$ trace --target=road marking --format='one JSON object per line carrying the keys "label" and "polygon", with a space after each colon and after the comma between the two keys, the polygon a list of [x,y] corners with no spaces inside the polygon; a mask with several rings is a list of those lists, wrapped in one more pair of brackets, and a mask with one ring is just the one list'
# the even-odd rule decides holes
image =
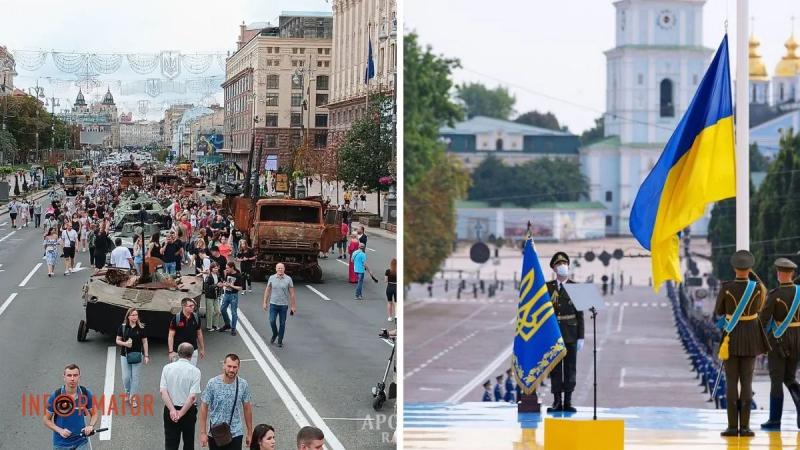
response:
{"label": "road marking", "polygon": [[626,369],[623,367],[620,372],[620,379],[619,388],[624,388],[624,381]]}
{"label": "road marking", "polygon": [[513,343],[499,353],[497,358],[488,365],[475,377],[466,384],[458,391],[445,401],[448,403],[455,403],[459,402],[468,394],[482,383],[491,373],[495,371],[498,366],[508,360],[511,355],[513,348]]}
{"label": "road marking", "polygon": [[313,287],[309,285],[307,285],[305,286],[314,292],[323,299],[327,301],[331,301],[331,299],[326,296],[318,290]]}
{"label": "road marking", "polygon": [[376,250],[371,248],[367,248],[367,250],[375,252]]}
{"label": "road marking", "polygon": [[11,236],[16,233],[16,229],[15,231],[11,231],[9,234],[2,238],[0,238],[0,242],[1,242],[7,239]]}
{"label": "road marking", "polygon": [[434,388],[424,387],[420,387],[419,390],[422,391],[442,391],[442,389],[440,388]]}
{"label": "road marking", "polygon": [[[116,346],[108,346],[106,366],[104,392],[104,398],[107,403],[103,407],[103,411],[108,411],[108,402],[112,401],[112,396],[114,392],[114,388],[116,361]],[[108,428],[108,430],[100,433],[98,438],[102,441],[106,441],[111,439],[112,416],[110,414],[101,416],[101,421],[100,428]]]}
{"label": "road marking", "polygon": [[2,222],[4,223],[0,223],[0,226],[4,226],[9,223],[7,222]]}
{"label": "road marking", "polygon": [[620,308],[619,318],[618,319],[617,332],[621,332],[623,320],[625,305],[623,304]]}
{"label": "road marking", "polygon": [[74,270],[80,270],[82,265],[82,262],[78,262],[74,267]]}
{"label": "road marking", "polygon": [[[303,394],[285,369],[269,349],[267,345],[240,309],[238,316],[242,328],[239,334],[246,345],[286,406],[288,411],[292,414],[299,426],[307,426],[309,422],[300,410],[300,406],[312,423],[323,431],[330,448],[334,450],[344,450],[345,448]],[[297,401],[290,396],[287,388]],[[269,361],[269,366],[264,359]]]}
{"label": "road marking", "polygon": [[329,418],[322,418],[325,420],[336,420],[357,421],[371,421],[376,420],[376,419],[368,417],[360,418],[339,418],[331,417]]}
{"label": "road marking", "polygon": [[0,315],[4,314],[3,313],[10,304],[18,294],[19,293],[12,293],[7,299],[0,307]]}
{"label": "road marking", "polygon": [[341,263],[349,267],[349,263],[342,260],[337,260],[337,262]]}
{"label": "road marking", "polygon": [[24,287],[36,272],[42,265],[42,263],[41,262],[36,264],[36,265],[24,279],[19,285],[19,287]]}

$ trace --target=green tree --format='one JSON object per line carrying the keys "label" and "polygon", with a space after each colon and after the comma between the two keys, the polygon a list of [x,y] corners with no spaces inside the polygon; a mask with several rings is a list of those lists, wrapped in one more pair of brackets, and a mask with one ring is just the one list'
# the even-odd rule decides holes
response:
{"label": "green tree", "polygon": [[757,143],[750,144],[749,157],[750,172],[762,172],[767,171],[768,167],[768,162],[767,160],[760,151]]}
{"label": "green tree", "polygon": [[438,142],[439,128],[444,125],[453,126],[455,122],[463,118],[463,110],[451,100],[450,94],[453,84],[450,78],[452,70],[458,66],[458,60],[449,59],[433,54],[430,47],[423,49],[417,44],[418,38],[415,32],[405,35],[404,44],[404,129],[403,149],[404,153],[404,180],[406,188],[413,187],[444,153],[443,146]]}
{"label": "green tree", "polygon": [[604,137],[604,118],[605,117],[601,116],[595,119],[595,126],[592,128],[583,132],[580,137],[580,141],[583,146],[586,146],[598,141],[602,140]]}
{"label": "green tree", "polygon": [[514,122],[538,127],[558,131],[568,131],[567,126],[561,126],[556,116],[552,112],[540,113],[539,111],[533,110],[522,114],[515,119]]}
{"label": "green tree", "polygon": [[404,283],[430,280],[450,253],[455,236],[455,201],[465,195],[469,184],[469,177],[458,161],[446,156],[443,144],[438,141],[440,127],[452,124],[462,118],[462,110],[450,99],[450,91],[453,85],[450,78],[452,69],[458,66],[458,61],[434,55],[430,47],[424,49],[419,46],[416,33],[406,34],[404,41],[404,198],[403,202],[405,235],[403,252],[406,256],[404,268]]}
{"label": "green tree", "polygon": [[472,186],[469,192],[469,200],[487,201],[492,206],[498,206],[505,202],[509,202],[521,207],[531,207],[537,203],[557,201],[577,201],[586,196],[588,192],[588,181],[581,173],[577,162],[561,158],[543,158],[531,161],[515,166],[507,166],[500,160],[490,155],[472,172]]}
{"label": "green tree", "polygon": [[[507,120],[513,114],[516,98],[504,87],[499,86],[494,89],[489,89],[481,83],[469,83],[460,85],[456,87],[456,95],[463,103],[469,118],[477,116],[484,116]],[[406,71],[404,68],[404,75]]]}
{"label": "green tree", "polygon": [[0,162],[5,163],[9,163],[13,162],[13,158],[17,151],[17,145],[16,140],[13,135],[8,130],[4,130],[0,129]]}
{"label": "green tree", "polygon": [[799,211],[797,201],[800,196],[800,149],[800,135],[789,132],[781,138],[779,152],[776,159],[770,166],[765,179],[756,195],[757,203],[757,213],[753,225],[752,240],[756,242],[752,247],[756,262],[755,270],[768,282],[776,280],[771,266],[776,257],[793,255],[797,252],[798,236],[800,236],[800,221],[797,216],[789,216]]}
{"label": "green tree", "polygon": [[391,99],[388,95],[370,97],[370,103],[367,113],[352,125],[339,149],[338,179],[342,181],[349,186],[370,191],[385,190],[389,187],[379,183],[380,177],[389,176],[392,154]]}
{"label": "green tree", "polygon": [[13,135],[17,149],[14,159],[15,163],[26,163],[37,148],[43,150],[49,149],[53,143],[53,127],[56,135],[55,148],[61,147],[68,134],[67,126],[59,119],[52,116],[36,98],[26,95],[7,98],[8,104],[8,114],[6,120],[8,131]]}

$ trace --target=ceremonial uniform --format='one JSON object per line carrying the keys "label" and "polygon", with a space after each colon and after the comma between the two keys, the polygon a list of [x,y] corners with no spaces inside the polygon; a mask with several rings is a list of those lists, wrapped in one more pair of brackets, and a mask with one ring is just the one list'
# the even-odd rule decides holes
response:
{"label": "ceremonial uniform", "polygon": [[[791,282],[781,283],[779,287],[769,292],[765,305],[760,314],[761,322],[766,328],[771,349],[768,354],[769,373],[771,382],[770,397],[770,413],[769,420],[760,426],[766,429],[780,429],[780,425],[784,401],[783,387],[784,383],[789,391],[798,413],[797,420],[800,429],[800,385],[796,380],[796,373],[800,351],[800,305],[792,307],[798,286]],[[792,277],[797,267],[793,262],[785,258],[778,258],[774,264],[778,271],[789,272],[787,279]],[[789,321],[782,333],[778,328],[785,320]],[[793,316],[788,317],[791,311]]]}
{"label": "ceremonial uniform", "polygon": [[[578,341],[584,340],[584,319],[582,311],[577,310],[563,285],[573,283],[570,279],[563,282],[557,280],[553,280],[546,283],[549,295],[554,308],[554,312],[557,317],[560,330],[567,352],[566,356],[556,365],[550,373],[551,385],[551,390],[554,395],[554,402],[552,408],[548,408],[548,412],[555,411],[564,411],[575,412],[571,402],[571,397],[576,385],[576,361],[578,346]],[[564,252],[558,252],[552,257],[550,265],[552,269],[563,263],[569,264],[569,257]],[[563,404],[561,398],[562,392],[564,395]]]}
{"label": "ceremonial uniform", "polygon": [[490,391],[491,387],[491,383],[487,380],[484,384],[484,391],[482,399],[483,402],[491,402],[492,400],[492,396]]}
{"label": "ceremonial uniform", "polygon": [[514,393],[515,395],[514,385],[512,379],[512,372],[510,368],[507,372],[505,383],[505,391],[504,401],[514,403],[516,402]]}
{"label": "ceremonial uniform", "polygon": [[502,375],[496,377],[496,383],[494,389],[494,401],[498,402],[503,401],[503,395],[501,383],[502,383]]}
{"label": "ceremonial uniform", "polygon": [[[752,397],[752,381],[756,355],[766,353],[769,349],[769,344],[758,317],[758,313],[762,309],[766,292],[764,286],[758,282],[748,298],[743,298],[748,285],[749,278],[738,278],[724,282],[721,286],[716,300],[715,314],[725,316],[726,321],[730,321],[741,301],[746,302],[740,318],[728,337],[722,340],[728,339],[728,358],[725,362],[728,427],[721,435],[726,436],[752,436],[753,432],[749,429],[750,409]],[[735,269],[744,270],[750,269],[755,261],[749,251],[739,250],[732,256],[731,263]],[[741,382],[741,391],[738,390]]]}

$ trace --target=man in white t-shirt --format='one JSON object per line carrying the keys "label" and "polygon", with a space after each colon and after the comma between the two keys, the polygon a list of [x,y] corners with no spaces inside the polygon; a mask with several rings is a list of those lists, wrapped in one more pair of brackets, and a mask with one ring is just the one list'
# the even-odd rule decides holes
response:
{"label": "man in white t-shirt", "polygon": [[60,238],[65,264],[65,271],[64,275],[66,276],[73,272],[75,252],[75,246],[78,239],[78,234],[76,230],[72,229],[72,222],[66,221]]}
{"label": "man in white t-shirt", "polygon": [[111,256],[110,265],[117,268],[124,269],[131,269],[134,265],[132,256],[130,252],[126,247],[122,246],[122,240],[118,236],[115,240],[115,249],[111,252]]}

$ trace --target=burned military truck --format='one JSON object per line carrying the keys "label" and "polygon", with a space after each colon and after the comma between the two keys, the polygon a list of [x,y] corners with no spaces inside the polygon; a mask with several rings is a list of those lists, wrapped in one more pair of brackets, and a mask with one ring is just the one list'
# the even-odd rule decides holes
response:
{"label": "burned military truck", "polygon": [[242,197],[233,198],[234,217],[237,230],[250,237],[250,242],[256,252],[256,259],[253,269],[253,278],[259,281],[274,273],[276,264],[283,263],[288,274],[314,282],[322,281],[323,274],[318,262],[318,256],[321,251],[326,251],[340,239],[341,215],[335,208],[327,209],[319,198],[295,199],[279,197],[273,198],[263,198],[256,201]]}

